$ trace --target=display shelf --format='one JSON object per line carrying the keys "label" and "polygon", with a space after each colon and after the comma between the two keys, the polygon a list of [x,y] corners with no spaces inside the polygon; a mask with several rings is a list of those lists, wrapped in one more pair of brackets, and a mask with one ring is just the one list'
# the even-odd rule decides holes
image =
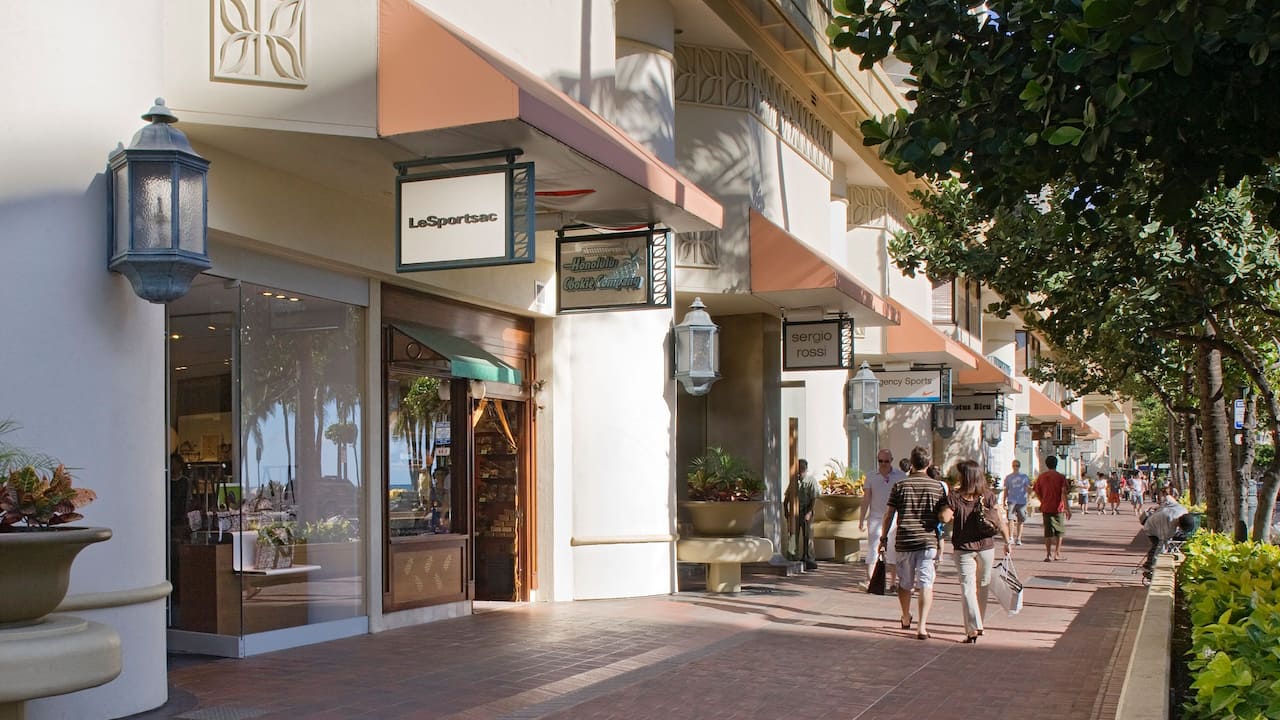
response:
{"label": "display shelf", "polygon": [[322,569],[320,565],[295,565],[288,568],[260,569],[253,567],[249,567],[235,571],[239,574],[263,576],[277,576],[305,574]]}

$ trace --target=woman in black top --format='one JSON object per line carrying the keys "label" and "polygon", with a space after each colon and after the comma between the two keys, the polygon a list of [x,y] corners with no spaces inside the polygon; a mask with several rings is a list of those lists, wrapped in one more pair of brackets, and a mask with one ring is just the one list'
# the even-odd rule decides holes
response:
{"label": "woman in black top", "polygon": [[[983,635],[983,622],[994,561],[994,534],[1000,534],[1004,540],[1004,554],[1009,555],[1011,547],[1008,527],[995,495],[989,487],[983,473],[974,460],[963,460],[956,465],[957,488],[946,497],[953,514],[952,542],[954,549],[953,556],[960,580],[962,612],[966,633],[965,643],[976,643],[978,636]],[[983,522],[984,509],[997,508],[985,513],[986,518],[995,522],[997,531],[993,534],[991,524]]]}

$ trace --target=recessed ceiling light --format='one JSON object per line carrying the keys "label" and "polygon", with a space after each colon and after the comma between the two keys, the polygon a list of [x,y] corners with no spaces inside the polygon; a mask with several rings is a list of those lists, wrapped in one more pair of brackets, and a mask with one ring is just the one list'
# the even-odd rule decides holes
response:
{"label": "recessed ceiling light", "polygon": [[178,333],[173,333],[169,336],[172,340],[176,340],[181,339],[182,336]]}
{"label": "recessed ceiling light", "polygon": [[291,302],[299,302],[301,298],[295,297],[290,297],[289,300]]}
{"label": "recessed ceiling light", "polygon": [[208,330],[212,331],[216,331],[217,327],[211,324],[207,326]]}
{"label": "recessed ceiling light", "polygon": [[190,368],[187,366],[176,366],[174,371],[184,371]]}
{"label": "recessed ceiling light", "polygon": [[267,297],[271,297],[274,293],[270,291],[262,291],[262,295]]}
{"label": "recessed ceiling light", "polygon": [[276,293],[275,298],[279,299],[283,299],[286,298],[286,295],[282,294],[277,294]]}

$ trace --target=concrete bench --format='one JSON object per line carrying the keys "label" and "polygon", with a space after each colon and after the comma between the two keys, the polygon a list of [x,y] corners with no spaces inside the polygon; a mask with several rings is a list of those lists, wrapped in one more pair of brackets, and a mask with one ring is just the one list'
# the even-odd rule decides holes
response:
{"label": "concrete bench", "polygon": [[740,592],[741,588],[741,564],[752,562],[767,562],[773,557],[774,549],[771,540],[761,537],[742,536],[738,537],[702,537],[682,538],[677,541],[677,560],[684,562],[704,563],[708,566],[706,584],[706,591],[716,593]]}
{"label": "concrete bench", "polygon": [[812,530],[814,539],[830,539],[834,541],[835,550],[834,561],[841,563],[855,562],[858,558],[861,550],[861,543],[867,536],[867,532],[858,528],[857,520],[845,521],[817,520],[812,523]]}

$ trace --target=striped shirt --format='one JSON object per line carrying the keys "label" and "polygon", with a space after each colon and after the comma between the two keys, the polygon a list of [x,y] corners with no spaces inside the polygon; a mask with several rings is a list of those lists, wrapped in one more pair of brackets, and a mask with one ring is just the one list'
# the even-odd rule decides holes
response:
{"label": "striped shirt", "polygon": [[946,492],[940,482],[923,475],[912,475],[893,485],[887,505],[895,509],[898,527],[894,550],[898,552],[908,552],[937,547],[938,512],[947,505]]}

